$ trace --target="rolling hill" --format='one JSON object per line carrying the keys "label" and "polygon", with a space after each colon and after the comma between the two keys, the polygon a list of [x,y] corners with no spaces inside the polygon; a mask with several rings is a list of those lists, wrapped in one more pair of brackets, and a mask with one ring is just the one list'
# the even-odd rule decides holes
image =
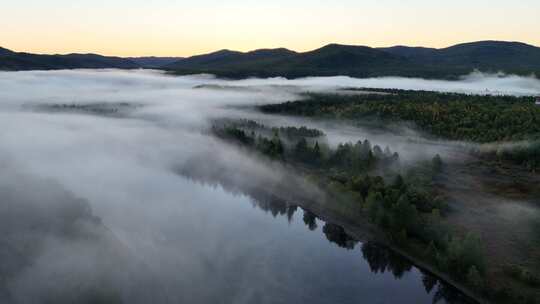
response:
{"label": "rolling hill", "polygon": [[224,50],[204,55],[190,57],[167,66],[166,69],[182,74],[205,72],[227,77],[239,78],[251,76],[268,77],[274,76],[297,77],[316,75],[334,75],[345,74],[357,76],[367,76],[369,72],[378,69],[385,69],[406,64],[408,60],[373,48],[365,47],[330,44],[314,51],[299,53],[285,49],[263,49],[244,53],[235,51]]}
{"label": "rolling hill", "polygon": [[0,47],[0,70],[40,70],[86,68],[116,68],[123,69],[146,68],[162,69],[178,75],[205,73],[210,73],[222,77],[234,78],[283,76],[289,78],[312,76],[324,76],[345,75],[355,77],[402,76],[409,77],[420,77],[438,79],[455,79],[474,70],[489,72],[503,72],[523,75],[540,74],[540,48],[520,42],[488,41],[470,42],[439,49],[420,47],[397,46],[384,48],[374,48],[363,46],[332,44],[307,52],[297,52],[283,48],[271,49],[261,49],[248,52],[225,50],[185,58],[169,57],[134,57],[126,58],[105,56],[92,54],[43,55],[15,52]]}
{"label": "rolling hill", "polygon": [[136,63],[139,67],[143,68],[147,68],[158,69],[183,59],[182,57],[161,57],[151,56],[148,56],[144,57],[128,57],[126,58]]}
{"label": "rolling hill", "polygon": [[406,58],[419,65],[440,66],[449,68],[476,69],[490,71],[503,71],[521,73],[528,73],[540,71],[540,48],[530,45],[518,42],[488,41],[481,41],[479,42],[467,43],[455,45],[447,48],[439,49],[399,46],[380,49],[389,53]]}
{"label": "rolling hill", "polygon": [[260,49],[244,53],[236,51],[222,50],[208,54],[195,56],[184,59],[171,64],[164,67],[165,69],[174,71],[181,74],[201,73],[210,73],[222,76],[234,77],[255,76],[263,77],[273,75],[265,72],[278,62],[295,56],[297,52],[281,48],[279,49]]}
{"label": "rolling hill", "polygon": [[224,50],[204,55],[193,56],[166,66],[165,68],[177,74],[210,73],[225,77],[239,78],[253,76],[265,77],[278,76],[290,77],[344,75],[356,77],[383,76],[399,76],[453,79],[476,69],[487,72],[502,72],[522,74],[540,73],[540,48],[522,43],[495,41],[482,41],[457,45],[441,49],[418,47],[397,46],[386,48],[373,48],[362,46],[331,44],[312,51],[300,53],[284,49],[258,50],[246,53]]}
{"label": "rolling hill", "polygon": [[12,51],[4,48],[0,47],[0,56],[4,55],[8,55],[13,53]]}
{"label": "rolling hill", "polygon": [[138,64],[131,60],[119,57],[112,57],[93,54],[78,54],[56,55],[46,55],[18,52],[14,52],[4,48],[0,48],[0,70],[45,70],[64,69],[87,68],[111,68],[128,69],[139,68]]}

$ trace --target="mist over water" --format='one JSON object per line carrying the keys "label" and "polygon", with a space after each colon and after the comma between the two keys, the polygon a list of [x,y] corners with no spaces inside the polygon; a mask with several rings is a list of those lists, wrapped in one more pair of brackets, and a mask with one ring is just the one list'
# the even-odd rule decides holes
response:
{"label": "mist over water", "polygon": [[[252,207],[253,197],[231,192],[220,186],[211,187],[196,183],[177,174],[179,169],[196,168],[215,174],[215,168],[223,168],[221,173],[239,184],[271,184],[291,175],[280,167],[259,160],[208,136],[205,131],[215,118],[253,118],[276,125],[309,125],[322,128],[333,143],[367,138],[398,151],[407,159],[416,159],[420,150],[401,135],[375,134],[368,130],[282,117],[267,116],[239,107],[282,102],[299,98],[302,92],[336,92],[339,88],[362,87],[416,89],[483,94],[487,92],[499,94],[540,95],[540,81],[536,78],[473,74],[458,82],[395,78],[354,79],[347,77],[323,77],[288,80],[279,78],[230,81],[204,75],[173,77],[155,71],[73,70],[42,72],[0,72],[0,222],[5,236],[0,242],[9,245],[0,249],[3,277],[0,282],[0,298],[17,303],[40,303],[43,298],[69,302],[84,294],[90,298],[146,303],[151,299],[166,302],[210,303],[222,298],[231,303],[268,303],[302,301],[327,303],[343,292],[342,303],[349,303],[366,296],[390,303],[404,297],[416,303],[431,302],[434,291],[424,292],[419,271],[415,269],[405,274],[406,280],[395,280],[391,274],[372,275],[359,250],[349,251],[329,246],[322,232],[312,233],[303,225],[300,211],[292,215],[290,224],[284,216],[277,220]],[[290,191],[304,191],[314,196],[323,195],[312,185],[299,180]],[[394,294],[380,294],[393,285]],[[436,144],[431,144],[433,151],[445,150]],[[273,294],[282,295],[281,299],[269,298]]]}

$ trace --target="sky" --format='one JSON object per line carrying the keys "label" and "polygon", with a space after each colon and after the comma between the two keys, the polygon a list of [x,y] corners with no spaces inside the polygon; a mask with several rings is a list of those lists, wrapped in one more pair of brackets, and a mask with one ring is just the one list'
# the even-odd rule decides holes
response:
{"label": "sky", "polygon": [[47,0],[2,0],[0,12],[0,46],[17,51],[40,53],[68,53],[77,52],[124,56],[188,56],[223,49],[246,51],[261,48],[285,47],[298,51],[312,50],[329,43],[364,45],[376,47],[398,45],[445,47],[458,43],[482,40],[496,40],[519,41],[540,46],[540,0],[517,0],[513,1],[491,0],[469,0],[439,1],[417,0],[337,0],[333,1],[311,0],[285,0],[263,1],[233,0],[229,1],[205,0],[190,1],[168,0]]}

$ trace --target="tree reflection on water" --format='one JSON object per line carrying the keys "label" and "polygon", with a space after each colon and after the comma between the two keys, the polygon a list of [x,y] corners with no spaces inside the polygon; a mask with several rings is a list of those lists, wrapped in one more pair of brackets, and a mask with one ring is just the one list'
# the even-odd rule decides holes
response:
{"label": "tree reflection on water", "polygon": [[[195,176],[184,172],[178,172],[183,176],[197,183],[214,187],[221,187],[226,191],[234,194],[245,195],[251,198],[252,205],[276,218],[280,216],[286,217],[290,224],[295,214],[299,209],[303,211],[302,219],[307,228],[311,231],[316,231],[322,222],[322,232],[329,242],[347,250],[354,250],[357,244],[361,244],[362,257],[367,262],[372,273],[376,274],[391,273],[395,279],[402,279],[405,273],[412,271],[415,267],[410,261],[386,246],[370,241],[362,243],[352,237],[342,226],[321,220],[316,214],[297,205],[289,202],[277,195],[261,188],[253,188],[249,189],[229,182],[223,181],[218,178],[199,175]],[[454,287],[440,280],[429,272],[419,269],[422,276],[422,281],[425,291],[429,294],[433,293],[432,303],[475,303]]]}

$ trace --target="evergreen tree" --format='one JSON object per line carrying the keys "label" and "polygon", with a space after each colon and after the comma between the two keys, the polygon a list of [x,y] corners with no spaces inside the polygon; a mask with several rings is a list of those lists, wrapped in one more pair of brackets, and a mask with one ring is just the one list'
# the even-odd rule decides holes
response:
{"label": "evergreen tree", "polygon": [[441,158],[439,154],[436,154],[434,158],[433,156],[432,163],[433,170],[436,172],[440,172],[441,171],[443,167],[443,163]]}
{"label": "evergreen tree", "polygon": [[477,290],[480,290],[483,286],[483,280],[481,276],[479,271],[477,269],[475,265],[471,266],[470,267],[467,273],[466,279],[468,284],[473,287]]}

